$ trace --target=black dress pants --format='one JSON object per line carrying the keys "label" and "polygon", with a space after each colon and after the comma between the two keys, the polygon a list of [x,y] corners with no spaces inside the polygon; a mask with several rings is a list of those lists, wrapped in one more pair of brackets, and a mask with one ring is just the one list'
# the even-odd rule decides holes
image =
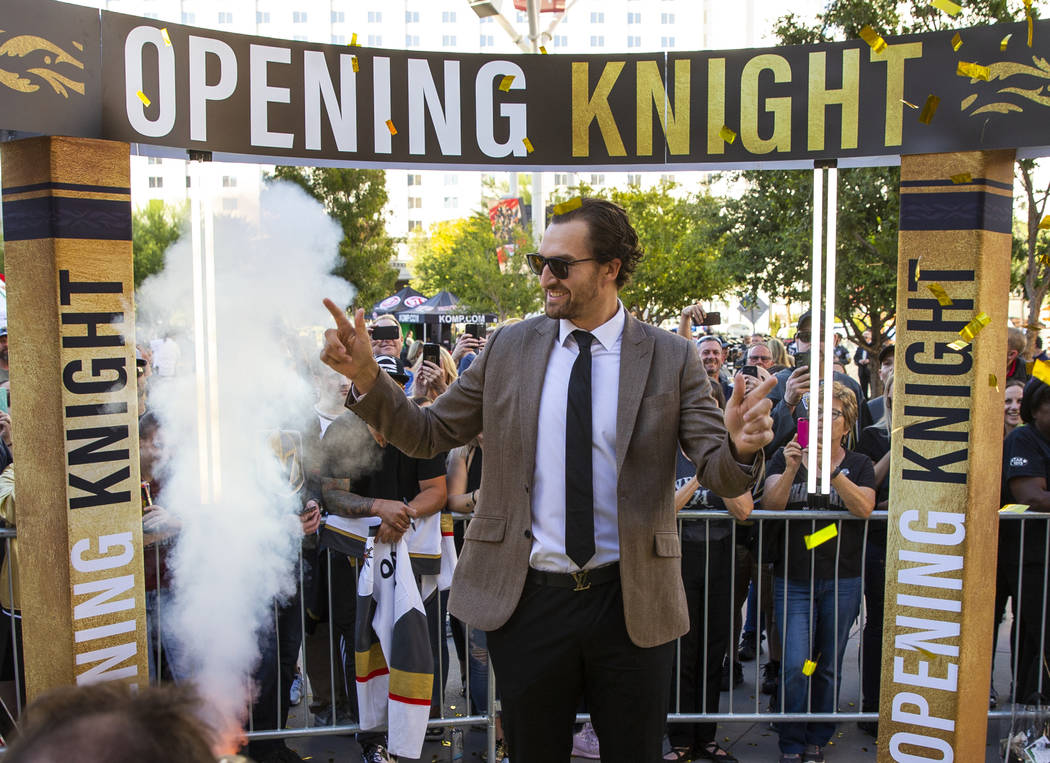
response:
{"label": "black dress pants", "polygon": [[603,763],[655,763],[660,760],[670,687],[673,642],[650,648],[637,647],[630,639],[625,626],[621,585],[618,580],[581,591],[526,582],[515,612],[504,626],[488,633],[488,646],[502,701],[503,723],[511,760],[515,763],[569,763],[574,719],[582,699],[588,709],[601,746]]}

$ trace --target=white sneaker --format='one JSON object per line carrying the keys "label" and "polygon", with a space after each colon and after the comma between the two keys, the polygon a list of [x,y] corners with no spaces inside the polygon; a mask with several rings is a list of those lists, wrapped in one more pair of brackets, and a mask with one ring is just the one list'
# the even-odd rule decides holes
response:
{"label": "white sneaker", "polygon": [[291,706],[298,706],[302,700],[303,692],[303,680],[301,672],[297,671],[295,676],[290,686],[289,693],[289,698]]}
{"label": "white sneaker", "polygon": [[573,743],[572,756],[596,760],[600,758],[599,745],[599,741],[591,723],[587,722],[580,731],[573,736]]}

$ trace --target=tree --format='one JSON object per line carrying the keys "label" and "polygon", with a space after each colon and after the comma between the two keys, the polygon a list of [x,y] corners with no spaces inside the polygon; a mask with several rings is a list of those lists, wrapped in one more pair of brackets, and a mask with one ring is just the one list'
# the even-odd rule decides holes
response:
{"label": "tree", "polygon": [[721,262],[723,226],[719,218],[724,201],[712,196],[705,190],[683,197],[675,195],[676,184],[665,182],[648,189],[634,187],[595,192],[583,185],[568,190],[564,200],[579,195],[607,198],[625,209],[638,235],[644,254],[630,282],[621,290],[620,297],[627,309],[644,321],[656,324],[678,316],[683,307],[696,301],[723,295],[738,283]]}
{"label": "tree", "polygon": [[[1028,310],[1026,358],[1030,359],[1034,356],[1035,343],[1042,306],[1050,286],[1050,234],[1038,226],[1046,213],[1050,190],[1050,184],[1045,188],[1036,188],[1034,175],[1035,160],[1025,159],[1016,162],[1016,171],[1026,202],[1026,218],[1019,226],[1022,232],[1020,251],[1023,258],[1023,288]],[[1018,238],[1015,234],[1015,244]]]}
{"label": "tree", "polygon": [[185,206],[179,207],[167,205],[160,201],[153,199],[145,206],[135,211],[132,216],[134,281],[136,289],[149,276],[163,270],[165,251],[182,236],[187,219]]}
{"label": "tree", "polygon": [[540,309],[540,294],[537,277],[528,269],[523,253],[528,248],[524,231],[516,230],[517,245],[505,254],[507,258],[502,269],[497,258],[499,243],[494,235],[489,218],[479,213],[469,218],[440,222],[432,225],[427,235],[414,236],[409,242],[413,255],[414,287],[425,293],[434,293],[443,289],[450,291],[472,310],[495,313],[502,319],[521,316]]}
{"label": "tree", "polygon": [[296,183],[314,198],[321,202],[326,210],[342,227],[343,237],[339,249],[339,263],[333,270],[333,274],[344,278],[357,288],[356,305],[367,309],[394,291],[398,272],[391,264],[396,254],[398,240],[387,235],[384,207],[389,199],[383,170],[278,166],[271,177]]}

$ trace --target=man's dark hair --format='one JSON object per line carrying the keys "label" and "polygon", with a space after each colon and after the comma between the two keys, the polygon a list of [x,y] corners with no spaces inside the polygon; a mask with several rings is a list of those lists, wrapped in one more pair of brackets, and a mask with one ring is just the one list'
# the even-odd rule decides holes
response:
{"label": "man's dark hair", "polygon": [[623,208],[607,200],[586,197],[581,200],[581,205],[573,210],[552,217],[551,224],[561,224],[577,220],[581,220],[587,223],[589,233],[588,240],[592,255],[602,264],[617,259],[622,263],[617,276],[617,287],[621,288],[627,283],[643,255],[636,232],[631,225]]}
{"label": "man's dark hair", "polygon": [[189,686],[148,687],[134,692],[124,685],[112,683],[62,687],[44,694],[27,708],[20,735],[4,756],[5,763],[29,763],[71,760],[87,763],[214,763],[215,757],[210,748],[211,729],[204,725],[194,710],[202,701]]}
{"label": "man's dark hair", "polygon": [[1020,411],[1020,416],[1025,423],[1031,426],[1034,422],[1034,414],[1041,406],[1050,402],[1050,386],[1033,376],[1026,384],[1022,397]]}

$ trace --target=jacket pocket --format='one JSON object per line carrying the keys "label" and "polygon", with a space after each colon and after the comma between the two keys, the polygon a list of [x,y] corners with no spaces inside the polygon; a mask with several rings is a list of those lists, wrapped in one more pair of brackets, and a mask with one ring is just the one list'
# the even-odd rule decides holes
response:
{"label": "jacket pocket", "polygon": [[681,557],[681,547],[678,532],[654,532],[654,546],[655,554],[660,557]]}
{"label": "jacket pocket", "polygon": [[506,519],[501,517],[474,516],[468,524],[464,536],[465,540],[473,540],[491,542],[500,542],[504,539],[506,524]]}

